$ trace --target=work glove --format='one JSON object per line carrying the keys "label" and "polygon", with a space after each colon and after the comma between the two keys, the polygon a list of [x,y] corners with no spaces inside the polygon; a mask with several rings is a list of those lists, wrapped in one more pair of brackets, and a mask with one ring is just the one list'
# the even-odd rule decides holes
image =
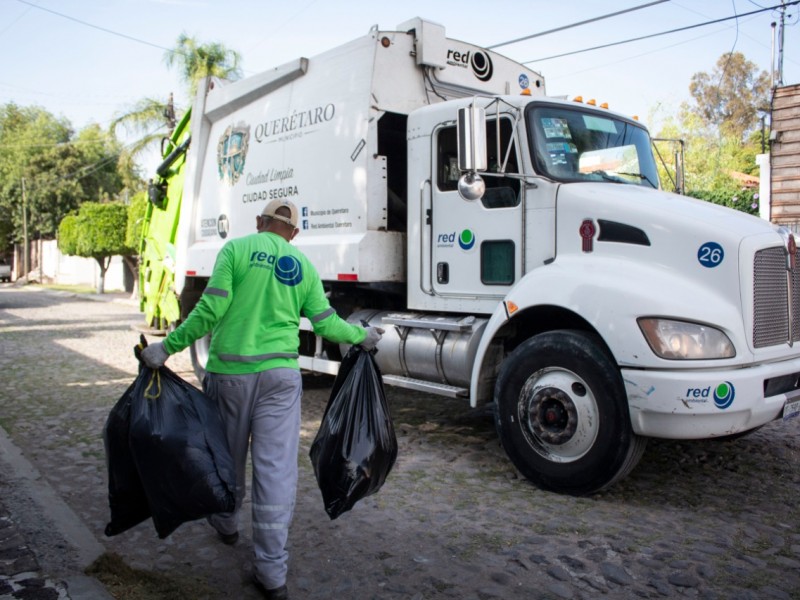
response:
{"label": "work glove", "polygon": [[142,349],[140,354],[142,362],[148,367],[153,369],[157,369],[164,365],[169,356],[169,354],[164,348],[163,342],[158,342],[148,345]]}
{"label": "work glove", "polygon": [[363,349],[369,351],[373,350],[376,346],[385,331],[384,329],[377,327],[367,327],[366,330],[367,334],[364,340],[360,344]]}

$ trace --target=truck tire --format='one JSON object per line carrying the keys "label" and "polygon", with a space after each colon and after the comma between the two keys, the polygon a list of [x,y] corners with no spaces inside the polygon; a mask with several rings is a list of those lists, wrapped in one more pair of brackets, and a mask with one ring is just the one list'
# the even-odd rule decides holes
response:
{"label": "truck tire", "polygon": [[638,463],[646,446],[647,439],[634,434],[631,427],[625,391],[619,370],[596,336],[581,331],[561,330],[536,335],[519,345],[503,363],[495,386],[496,426],[502,444],[511,461],[524,476],[542,489],[579,496],[598,492],[627,475]]}
{"label": "truck tire", "polygon": [[202,384],[204,378],[206,373],[206,367],[208,359],[209,348],[211,339],[211,334],[209,333],[193,343],[190,348],[190,353],[193,369],[198,380]]}

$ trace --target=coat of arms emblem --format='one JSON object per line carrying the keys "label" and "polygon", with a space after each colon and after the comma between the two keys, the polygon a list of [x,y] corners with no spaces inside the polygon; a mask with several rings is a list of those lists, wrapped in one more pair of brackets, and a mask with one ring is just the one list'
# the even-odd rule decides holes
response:
{"label": "coat of arms emblem", "polygon": [[249,145],[250,125],[240,124],[228,126],[218,142],[217,154],[218,172],[220,180],[226,181],[231,185],[235,184],[244,171],[245,160]]}

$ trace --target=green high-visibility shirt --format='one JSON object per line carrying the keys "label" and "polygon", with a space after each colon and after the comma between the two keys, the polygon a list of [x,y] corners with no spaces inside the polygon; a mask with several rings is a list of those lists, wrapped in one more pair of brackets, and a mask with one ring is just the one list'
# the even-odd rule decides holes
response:
{"label": "green high-visibility shirt", "polygon": [[298,368],[299,324],[301,315],[309,319],[316,334],[336,343],[359,344],[366,338],[366,329],[348,323],[339,317],[329,303],[317,271],[304,255],[278,234],[263,232],[228,241],[218,254],[211,277],[198,303],[182,324],[164,339],[164,349],[171,354],[181,351],[206,334],[212,332],[206,371],[225,374],[252,373],[280,367]]}

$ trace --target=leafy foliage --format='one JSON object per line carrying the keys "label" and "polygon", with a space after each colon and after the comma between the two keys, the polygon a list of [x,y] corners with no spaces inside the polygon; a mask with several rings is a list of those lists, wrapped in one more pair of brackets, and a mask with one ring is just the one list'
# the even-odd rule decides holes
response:
{"label": "leafy foliage", "polygon": [[169,131],[174,125],[174,111],[171,97],[165,102],[154,98],[144,98],[138,101],[135,105],[124,112],[116,116],[110,125],[110,131],[115,132],[121,127],[127,132],[141,135],[141,137],[129,146],[120,156],[120,165],[126,169],[131,169],[135,159],[164,137],[169,135]]}
{"label": "leafy foliage", "polygon": [[731,208],[757,216],[759,215],[759,195],[757,190],[745,188],[736,189],[732,188],[726,189],[719,188],[712,190],[696,190],[690,191],[687,195],[696,198]]}
{"label": "leafy foliage", "polygon": [[[241,78],[241,55],[219,43],[201,43],[194,37],[182,33],[177,39],[175,47],[165,53],[164,60],[168,67],[176,66],[179,70],[181,79],[186,85],[186,90],[192,99],[195,95],[199,84],[202,79],[209,76],[232,80]],[[121,166],[130,168],[136,158],[165,138],[169,138],[178,120],[171,93],[167,102],[153,98],[143,98],[128,110],[118,115],[111,124],[111,131],[116,131],[118,127],[123,127],[128,131],[141,133],[142,137],[120,156]]]}
{"label": "leafy foliage", "polygon": [[[758,214],[758,191],[742,188],[734,173],[757,174],[756,155],[761,152],[761,133],[758,129],[760,110],[766,105],[769,82],[766,72],[758,73],[756,66],[739,53],[721,56],[713,73],[696,73],[692,78],[690,88],[695,104],[684,103],[674,117],[668,118],[655,138],[683,139],[685,150],[685,183],[687,195],[756,215]],[[662,156],[669,157],[676,147],[657,141],[656,146]],[[660,168],[661,182],[665,184],[670,180],[664,169]]]}
{"label": "leafy foliage", "polygon": [[71,214],[64,217],[61,222],[59,227],[57,245],[62,254],[69,255],[78,255],[78,243],[80,232],[80,221],[77,214]]}
{"label": "leafy foliage", "polygon": [[754,129],[758,121],[758,111],[768,109],[769,75],[764,71],[759,73],[755,64],[747,60],[743,54],[737,52],[721,56],[717,61],[715,70],[711,73],[699,72],[693,75],[689,89],[696,103],[694,110],[710,125],[718,128],[722,133],[741,139]]}
{"label": "leafy foliage", "polygon": [[134,254],[135,250],[126,243],[128,207],[121,203],[110,203],[84,202],[76,214],[69,215],[63,219],[59,228],[58,246],[62,253],[95,259],[100,267],[100,277],[98,285],[98,294],[103,292],[105,274],[113,256]]}
{"label": "leafy foliage", "polygon": [[165,54],[164,60],[169,68],[177,64],[182,80],[188,85],[192,98],[196,92],[199,82],[204,78],[209,76],[233,80],[241,78],[242,74],[240,66],[241,58],[239,53],[226,47],[219,43],[199,43],[195,37],[187,35],[184,31],[178,38],[175,48]]}
{"label": "leafy foliage", "polygon": [[134,195],[128,208],[127,224],[125,240],[125,244],[130,248],[138,250],[148,202],[146,192],[141,192]]}
{"label": "leafy foliage", "polygon": [[64,216],[78,208],[85,200],[103,201],[115,197],[128,185],[132,185],[136,178],[132,171],[121,172],[116,168],[121,146],[113,136],[103,131],[96,125],[89,126],[76,135],[68,121],[61,119],[38,107],[21,107],[11,103],[0,106],[0,208],[5,216],[0,227],[0,250],[23,239],[23,184],[28,226],[29,238],[53,239]]}

